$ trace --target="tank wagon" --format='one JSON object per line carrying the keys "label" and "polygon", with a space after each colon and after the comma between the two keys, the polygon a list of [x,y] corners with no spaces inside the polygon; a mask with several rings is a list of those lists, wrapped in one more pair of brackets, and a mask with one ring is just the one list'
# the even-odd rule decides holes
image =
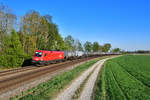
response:
{"label": "tank wagon", "polygon": [[85,57],[98,56],[113,55],[116,53],[112,53],[98,52],[91,52],[75,51],[52,51],[40,50],[36,50],[33,55],[32,64],[46,65],[48,64],[55,63],[63,61],[70,60],[79,59]]}
{"label": "tank wagon", "polygon": [[64,51],[64,59],[67,60],[71,60],[75,59],[75,53],[72,51]]}

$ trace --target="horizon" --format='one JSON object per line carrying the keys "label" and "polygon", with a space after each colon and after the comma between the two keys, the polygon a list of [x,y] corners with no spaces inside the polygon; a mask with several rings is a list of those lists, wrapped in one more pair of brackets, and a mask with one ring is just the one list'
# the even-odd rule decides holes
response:
{"label": "horizon", "polygon": [[92,42],[97,41],[102,45],[105,43],[111,43],[113,48],[117,48],[117,47],[127,51],[144,50],[150,50],[150,44],[149,46],[150,41],[149,36],[150,38],[150,28],[149,30],[150,24],[150,15],[148,12],[150,9],[149,4],[150,2],[147,0],[140,2],[140,0],[136,0],[130,1],[129,0],[123,1],[118,0],[116,1],[108,0],[107,2],[105,1],[97,1],[99,0],[89,1],[90,0],[85,1],[85,0],[81,1],[77,0],[72,2],[68,0],[60,1],[52,1],[46,0],[43,2],[32,0],[33,1],[28,0],[22,1],[16,0],[10,1],[12,0],[1,0],[0,3],[2,3],[12,9],[14,13],[15,14],[19,17],[25,15],[26,12],[32,9],[33,10],[38,11],[41,15],[50,14],[53,18],[53,20],[58,26],[60,34],[64,37],[68,35],[72,35],[75,39],[79,39],[83,44],[86,40]]}

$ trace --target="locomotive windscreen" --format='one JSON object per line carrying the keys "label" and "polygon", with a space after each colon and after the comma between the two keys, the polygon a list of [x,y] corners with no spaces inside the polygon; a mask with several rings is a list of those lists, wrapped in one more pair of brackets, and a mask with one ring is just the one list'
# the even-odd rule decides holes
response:
{"label": "locomotive windscreen", "polygon": [[37,57],[41,57],[42,56],[42,52],[35,52],[35,56]]}

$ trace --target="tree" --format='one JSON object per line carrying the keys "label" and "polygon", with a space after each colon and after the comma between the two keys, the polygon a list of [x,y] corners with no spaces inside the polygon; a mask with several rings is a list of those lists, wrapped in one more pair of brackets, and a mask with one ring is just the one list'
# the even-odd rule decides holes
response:
{"label": "tree", "polygon": [[81,43],[77,38],[75,41],[75,50],[79,51],[83,51],[83,48]]}
{"label": "tree", "polygon": [[120,48],[115,48],[111,51],[115,53],[117,52],[120,52],[121,51]]}
{"label": "tree", "polygon": [[6,36],[5,38],[4,45],[5,43],[5,48],[3,49],[4,53],[3,63],[2,65],[6,67],[20,67],[22,65],[23,61],[23,51],[21,43],[19,39],[19,37],[17,33],[16,34],[15,30],[12,30],[12,31],[10,36]]}
{"label": "tree", "polygon": [[3,41],[5,40],[3,40],[5,35],[9,35],[7,34],[10,33],[14,25],[16,20],[16,16],[12,13],[11,9],[4,5],[0,3],[0,53],[2,49],[3,44],[4,46]]}
{"label": "tree", "polygon": [[65,46],[65,50],[74,51],[75,49],[74,43],[75,41],[71,35],[67,35],[69,36],[65,37],[64,42]]}
{"label": "tree", "polygon": [[37,35],[37,39],[36,44],[37,42],[37,48],[40,49],[46,49],[47,47],[48,40],[49,30],[49,25],[47,24],[49,24],[45,16],[41,16],[39,20],[39,26],[38,31],[36,35]]}
{"label": "tree", "polygon": [[55,46],[55,50],[64,50],[64,48],[65,48],[63,39],[59,33],[56,34]]}
{"label": "tree", "polygon": [[86,51],[91,52],[92,50],[92,43],[88,41],[86,41],[84,45],[85,52]]}
{"label": "tree", "polygon": [[11,31],[13,28],[14,24],[16,20],[16,15],[13,14],[11,9],[1,3],[0,4],[0,34],[8,34],[10,31],[11,33]]}
{"label": "tree", "polygon": [[95,52],[99,51],[99,43],[98,42],[94,42],[93,45],[93,51]]}
{"label": "tree", "polygon": [[107,44],[104,44],[103,48],[103,52],[108,52],[110,50],[111,46],[111,44],[109,43],[105,43]]}
{"label": "tree", "polygon": [[101,45],[99,45],[99,51],[103,52],[101,51],[103,51],[103,46]]}
{"label": "tree", "polygon": [[[37,35],[39,31],[40,17],[39,13],[36,11],[30,10],[32,11],[28,11],[25,15],[26,16],[23,16],[20,28],[21,35],[19,36],[21,36],[21,40],[24,51],[27,55],[32,55],[33,53],[36,49],[37,45],[36,46],[37,42],[36,44],[37,40]],[[30,46],[30,48],[27,47]]]}
{"label": "tree", "polygon": [[63,39],[59,33],[59,31],[57,25],[53,23],[49,23],[49,28],[48,41],[47,48],[50,50],[63,50],[64,48],[64,43]]}
{"label": "tree", "polygon": [[52,16],[48,15],[42,16],[36,11],[28,11],[25,16],[24,15],[21,21],[21,25],[19,34],[20,38],[23,48],[24,52],[28,55],[32,55],[35,50],[35,49],[46,50],[63,50],[64,48],[64,43],[63,39],[59,33],[59,31],[58,26],[54,23],[52,21]]}

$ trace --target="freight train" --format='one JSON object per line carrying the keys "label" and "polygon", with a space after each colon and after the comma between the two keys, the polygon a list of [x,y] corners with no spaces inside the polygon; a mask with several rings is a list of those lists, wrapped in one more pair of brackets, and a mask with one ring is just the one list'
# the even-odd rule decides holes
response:
{"label": "freight train", "polygon": [[94,56],[98,56],[111,55],[115,53],[111,53],[97,52],[91,52],[75,51],[52,51],[40,50],[36,50],[33,55],[32,64],[37,65],[48,65],[48,64],[60,62],[68,60],[80,59],[81,58]]}

